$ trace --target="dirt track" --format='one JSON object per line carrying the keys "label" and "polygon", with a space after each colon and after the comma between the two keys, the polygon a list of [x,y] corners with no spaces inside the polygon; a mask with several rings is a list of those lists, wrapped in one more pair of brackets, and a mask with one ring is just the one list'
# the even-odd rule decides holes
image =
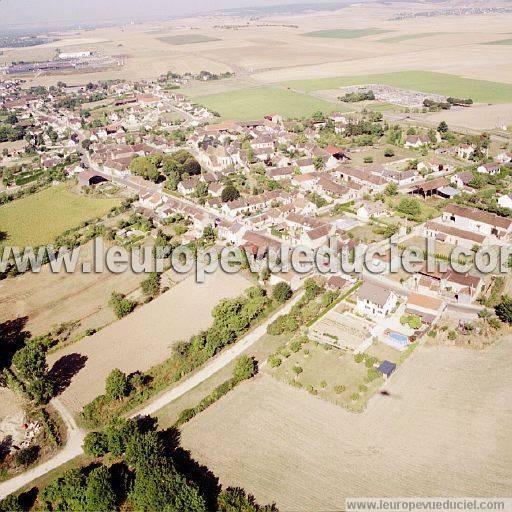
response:
{"label": "dirt track", "polygon": [[512,350],[510,340],[486,351],[478,352],[446,348],[419,348],[387,385],[390,396],[376,396],[364,414],[353,414],[265,376],[244,384],[194,419],[183,428],[182,443],[198,461],[208,466],[220,479],[223,485],[241,486],[253,492],[260,504],[275,500],[280,510],[340,510],[346,497],[378,496],[510,496],[512,492],[510,473],[512,466],[512,407],[510,401],[511,374],[508,368]]}

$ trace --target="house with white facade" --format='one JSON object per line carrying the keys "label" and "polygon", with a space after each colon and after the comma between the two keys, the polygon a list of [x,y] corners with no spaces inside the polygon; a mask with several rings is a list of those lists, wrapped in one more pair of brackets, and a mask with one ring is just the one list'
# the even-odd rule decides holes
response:
{"label": "house with white facade", "polygon": [[384,318],[390,314],[396,307],[398,303],[398,296],[392,291],[377,285],[367,282],[365,282],[359,289],[357,292],[357,298],[356,311],[367,316]]}

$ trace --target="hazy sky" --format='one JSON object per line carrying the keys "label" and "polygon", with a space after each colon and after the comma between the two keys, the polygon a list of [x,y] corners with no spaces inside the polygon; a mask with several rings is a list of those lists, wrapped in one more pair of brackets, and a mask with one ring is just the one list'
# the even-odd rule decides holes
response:
{"label": "hazy sky", "polygon": [[191,14],[229,7],[241,7],[259,5],[273,5],[295,3],[314,3],[315,0],[155,0],[0,0],[0,25],[5,27],[23,24],[71,22],[81,22],[123,20],[129,19],[140,20],[162,16],[167,17]]}

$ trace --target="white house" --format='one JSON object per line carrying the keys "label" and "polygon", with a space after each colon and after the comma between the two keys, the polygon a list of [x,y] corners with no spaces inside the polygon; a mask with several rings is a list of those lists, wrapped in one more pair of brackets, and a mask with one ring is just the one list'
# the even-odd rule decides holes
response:
{"label": "white house", "polygon": [[507,194],[503,195],[498,198],[498,202],[499,206],[506,208],[512,209],[512,194]]}
{"label": "white house", "polygon": [[398,301],[398,297],[394,292],[368,282],[365,282],[359,289],[357,293],[357,301],[356,310],[361,313],[373,317],[385,318],[397,305]]}
{"label": "white house", "polygon": [[483,164],[481,165],[477,168],[477,172],[491,175],[495,175],[500,172],[501,168],[501,165],[496,163],[486,163],[488,164]]}
{"label": "white house", "polygon": [[512,162],[512,152],[505,152],[505,151],[496,156],[496,160],[501,163],[503,164]]}
{"label": "white house", "polygon": [[407,136],[404,146],[407,148],[419,148],[425,146],[429,144],[429,138],[423,135],[409,135],[411,136]]}
{"label": "white house", "polygon": [[457,156],[462,159],[469,160],[472,155],[475,151],[475,147],[471,145],[467,144],[461,144],[461,145],[457,147]]}
{"label": "white house", "polygon": [[368,221],[372,218],[377,218],[386,215],[387,211],[384,203],[379,201],[374,203],[368,202],[363,202],[361,206],[357,210],[357,219],[364,221]]}

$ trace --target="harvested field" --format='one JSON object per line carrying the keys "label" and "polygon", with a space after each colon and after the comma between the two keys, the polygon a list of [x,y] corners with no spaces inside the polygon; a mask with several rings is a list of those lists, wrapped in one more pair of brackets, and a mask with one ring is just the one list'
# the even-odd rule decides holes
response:
{"label": "harvested field", "polygon": [[208,277],[203,285],[196,283],[192,275],[150,303],[137,309],[133,313],[105,328],[93,336],[84,338],[78,342],[52,354],[48,357],[50,366],[63,357],[85,360],[85,366],[73,379],[71,384],[61,396],[63,403],[76,413],[80,412],[82,407],[104,391],[105,379],[112,369],[117,368],[129,373],[139,370],[144,371],[167,358],[174,343],[190,336],[209,326],[211,322],[211,310],[222,298],[237,296],[251,284],[240,274],[227,274],[216,272]]}
{"label": "harvested field", "polygon": [[228,92],[196,97],[196,102],[207,107],[211,111],[217,112],[224,118],[239,120],[258,119],[268,114],[278,113],[286,117],[305,117],[310,116],[317,111],[328,113],[339,109],[339,105],[291,91],[266,87],[258,87],[236,90]]}
{"label": "harvested field", "polygon": [[215,41],[219,41],[220,39],[212,37],[199,34],[185,34],[183,35],[169,36],[157,38],[158,40],[171,45],[181,45],[194,44]]}
{"label": "harvested field", "polygon": [[311,32],[303,34],[304,36],[313,37],[329,38],[350,39],[354,39],[378,34],[390,32],[390,30],[386,30],[375,28],[368,28],[364,29],[330,29]]}
{"label": "harvested field", "polygon": [[354,414],[266,376],[261,376],[242,385],[185,425],[182,431],[182,444],[200,463],[205,464],[219,477],[223,485],[241,486],[252,491],[258,502],[275,501],[281,510],[343,510],[345,497],[360,496],[509,496],[512,492],[510,469],[512,465],[512,410],[509,397],[512,375],[508,370],[512,346],[510,339],[480,352],[438,347],[419,347],[387,384],[388,396],[375,395],[364,414]]}
{"label": "harvested field", "polygon": [[370,83],[375,83],[394,86],[404,89],[408,89],[450,96],[472,98],[475,102],[506,103],[512,101],[512,84],[506,84],[483,80],[470,79],[448,74],[425,71],[403,71],[399,72],[369,75],[348,76],[318,79],[292,81],[281,84],[294,89],[308,92],[312,91],[332,89],[352,85],[362,85]]}
{"label": "harvested field", "polygon": [[[51,273],[49,266],[44,266],[39,274],[27,273],[12,279],[0,281],[0,322],[13,319],[27,317],[25,329],[33,335],[45,334],[61,323],[73,321],[80,321],[77,331],[81,333],[90,328],[99,328],[115,320],[115,316],[107,303],[113,290],[126,294],[137,288],[145,276],[128,271],[122,274],[106,273],[83,273],[79,271],[71,273]],[[78,268],[86,261],[93,262],[93,241],[81,247]]]}
{"label": "harvested field", "polygon": [[386,38],[378,40],[378,42],[387,43],[397,43],[405,41],[428,38],[428,37],[437,36],[441,35],[446,33],[434,32],[424,32],[426,33],[421,33],[405,34],[397,36],[391,37]]}
{"label": "harvested field", "polygon": [[6,245],[22,247],[43,245],[52,242],[55,237],[68,229],[78,226],[84,221],[104,215],[113,207],[120,203],[119,199],[101,199],[78,195],[67,190],[65,186],[51,187],[29,196],[17,200],[0,207],[0,225],[7,234],[7,238],[0,243],[0,245]]}

